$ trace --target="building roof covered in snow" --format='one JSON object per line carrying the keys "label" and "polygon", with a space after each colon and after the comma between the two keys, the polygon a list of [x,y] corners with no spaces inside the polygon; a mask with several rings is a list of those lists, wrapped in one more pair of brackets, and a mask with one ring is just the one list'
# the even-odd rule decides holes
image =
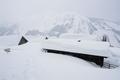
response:
{"label": "building roof covered in snow", "polygon": [[84,34],[81,33],[79,34],[66,33],[65,33],[61,35],[60,38],[67,39],[74,39],[87,40],[98,40],[98,39],[97,35]]}
{"label": "building roof covered in snow", "polygon": [[109,54],[110,52],[108,48],[109,48],[109,43],[107,42],[93,41],[83,41],[83,40],[79,42],[74,40],[59,39],[49,39],[42,42],[43,49],[44,48],[57,50],[68,51],[76,53],[80,53],[92,55],[98,56],[109,57]]}

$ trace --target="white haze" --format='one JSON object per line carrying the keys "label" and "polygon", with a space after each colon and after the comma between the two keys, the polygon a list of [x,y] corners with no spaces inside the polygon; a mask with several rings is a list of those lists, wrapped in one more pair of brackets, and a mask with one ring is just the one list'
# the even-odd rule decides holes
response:
{"label": "white haze", "polygon": [[27,18],[35,15],[52,14],[58,14],[74,12],[79,14],[83,16],[95,17],[102,18],[115,21],[119,21],[120,23],[120,10],[119,12],[120,8],[120,1],[118,0],[0,0],[0,22],[15,22],[20,20],[21,19]]}

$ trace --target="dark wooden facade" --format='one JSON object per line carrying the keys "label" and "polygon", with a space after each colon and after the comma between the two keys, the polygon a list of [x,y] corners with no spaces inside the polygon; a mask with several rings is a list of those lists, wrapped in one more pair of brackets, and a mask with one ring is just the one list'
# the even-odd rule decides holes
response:
{"label": "dark wooden facade", "polygon": [[82,53],[78,53],[65,51],[58,50],[50,49],[43,49],[49,53],[55,53],[60,54],[67,55],[79,58],[83,59],[87,61],[93,62],[102,67],[104,62],[104,58],[108,58],[107,57],[101,56],[91,55]]}

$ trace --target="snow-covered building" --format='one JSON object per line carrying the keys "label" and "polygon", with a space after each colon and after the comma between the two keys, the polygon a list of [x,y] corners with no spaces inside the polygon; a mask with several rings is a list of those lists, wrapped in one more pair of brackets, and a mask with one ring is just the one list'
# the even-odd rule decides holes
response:
{"label": "snow-covered building", "polygon": [[76,57],[81,58],[88,61],[93,62],[101,66],[102,67],[104,62],[104,58],[110,57],[109,56],[110,51],[108,50],[109,44],[108,42],[92,41],[83,41],[83,40],[80,42],[78,42],[74,40],[58,39],[50,39],[45,41],[44,41],[42,45],[44,50],[48,52],[49,53],[54,53],[68,55]]}

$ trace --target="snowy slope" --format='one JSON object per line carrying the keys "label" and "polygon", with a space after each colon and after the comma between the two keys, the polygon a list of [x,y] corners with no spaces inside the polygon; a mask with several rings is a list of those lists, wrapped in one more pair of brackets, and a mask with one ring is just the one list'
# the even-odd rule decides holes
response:
{"label": "snowy slope", "polygon": [[21,38],[21,36],[15,35],[10,35],[8,36],[0,36],[0,48],[4,48],[13,46],[17,46],[17,45],[19,42]]}
{"label": "snowy slope", "polygon": [[[63,15],[65,16],[60,17],[62,16],[59,17],[58,15],[55,19],[56,19],[56,21],[53,26],[54,26],[51,32],[56,31],[56,33],[58,29],[58,32],[62,32],[61,33],[58,34],[62,34],[63,31],[65,34],[66,32],[69,33],[67,32],[72,33],[79,33],[92,34],[96,31],[101,30],[105,30],[112,29],[118,31],[119,34],[120,28],[119,30],[120,26],[120,25],[114,22],[102,19],[96,18],[80,17],[82,16],[76,15]],[[52,36],[52,33],[51,34]]]}
{"label": "snowy slope", "polygon": [[103,69],[96,67],[93,66],[87,62],[80,59],[75,58],[67,56],[55,54],[49,54],[42,52],[41,51],[42,46],[41,44],[42,42],[40,41],[38,42],[33,42],[25,44],[25,45],[13,47],[12,48],[11,52],[7,54],[4,52],[0,50],[0,80],[81,80],[79,79],[86,80],[119,80],[120,78],[119,73],[120,75],[120,70],[119,68],[113,69]]}
{"label": "snowy slope", "polygon": [[50,30],[48,34],[51,36],[56,36],[58,37],[65,34],[83,34],[87,36],[88,35],[97,35],[99,39],[100,38],[103,39],[101,38],[105,35],[108,39],[108,40],[111,44],[113,46],[120,47],[120,24],[110,21],[102,19],[96,18],[92,18],[82,17],[78,15],[64,15],[64,18],[63,16],[61,20],[61,17],[59,21],[58,19],[56,23],[55,21],[55,25],[53,25],[54,27]]}
{"label": "snowy slope", "polygon": [[[101,55],[108,55],[109,53],[109,58],[105,60],[113,64],[118,65],[120,66],[120,48],[116,48],[120,46],[120,24],[102,19],[82,17],[78,15],[63,15],[61,16],[51,16],[50,19],[46,18],[36,19],[31,19],[25,20],[21,23],[19,23],[20,25],[21,30],[18,30],[18,28],[11,28],[7,27],[7,28],[0,27],[1,31],[0,30],[0,34],[2,34],[0,38],[0,80],[120,80],[120,67],[114,68],[116,69],[107,69],[101,68],[81,59],[76,58],[68,56],[57,54],[52,54],[54,53],[49,54],[45,52],[42,51],[42,48],[48,47],[49,48],[53,47],[54,48],[70,50],[80,51],[82,50],[87,52],[88,51],[95,51],[91,53],[97,54],[94,52],[98,52],[102,50],[104,51],[100,52],[100,53],[104,53]],[[25,34],[27,39],[30,39],[28,43],[24,45],[18,46],[17,45],[21,37],[21,33],[22,34]],[[96,40],[102,40],[103,35],[106,35],[108,39],[108,42],[102,42]],[[41,35],[47,36],[50,37],[47,41],[43,39],[46,37],[41,37]],[[78,44],[77,40],[87,40]],[[10,48],[10,52],[5,52],[5,48]],[[60,38],[56,40],[55,36]],[[25,29],[25,33],[21,32]],[[14,35],[12,34],[17,34],[19,33],[20,35]],[[109,44],[112,46],[116,46],[114,47],[110,47]],[[79,45],[82,47],[75,47]],[[79,49],[79,48],[84,48],[80,50]],[[29,24],[26,23],[27,20]],[[9,32],[11,34],[8,36]],[[30,29],[27,28],[29,27]],[[50,39],[53,38],[55,39]],[[91,41],[86,41],[89,40]]]}
{"label": "snowy slope", "polygon": [[[33,35],[33,36],[40,35],[56,36],[58,37],[67,33],[68,34],[83,34],[87,36],[90,35],[97,35],[97,39],[103,39],[101,38],[105,35],[108,39],[108,40],[111,44],[111,45],[116,47],[120,47],[120,23],[115,22],[107,20],[97,18],[85,17],[79,16],[79,14],[61,14],[59,15],[51,15],[39,16],[38,18],[38,15],[23,19],[13,24],[16,24],[14,25],[5,25],[8,27],[2,27],[4,26],[0,25],[0,35],[4,35],[17,34]],[[18,28],[15,27],[19,27],[19,31]]]}

